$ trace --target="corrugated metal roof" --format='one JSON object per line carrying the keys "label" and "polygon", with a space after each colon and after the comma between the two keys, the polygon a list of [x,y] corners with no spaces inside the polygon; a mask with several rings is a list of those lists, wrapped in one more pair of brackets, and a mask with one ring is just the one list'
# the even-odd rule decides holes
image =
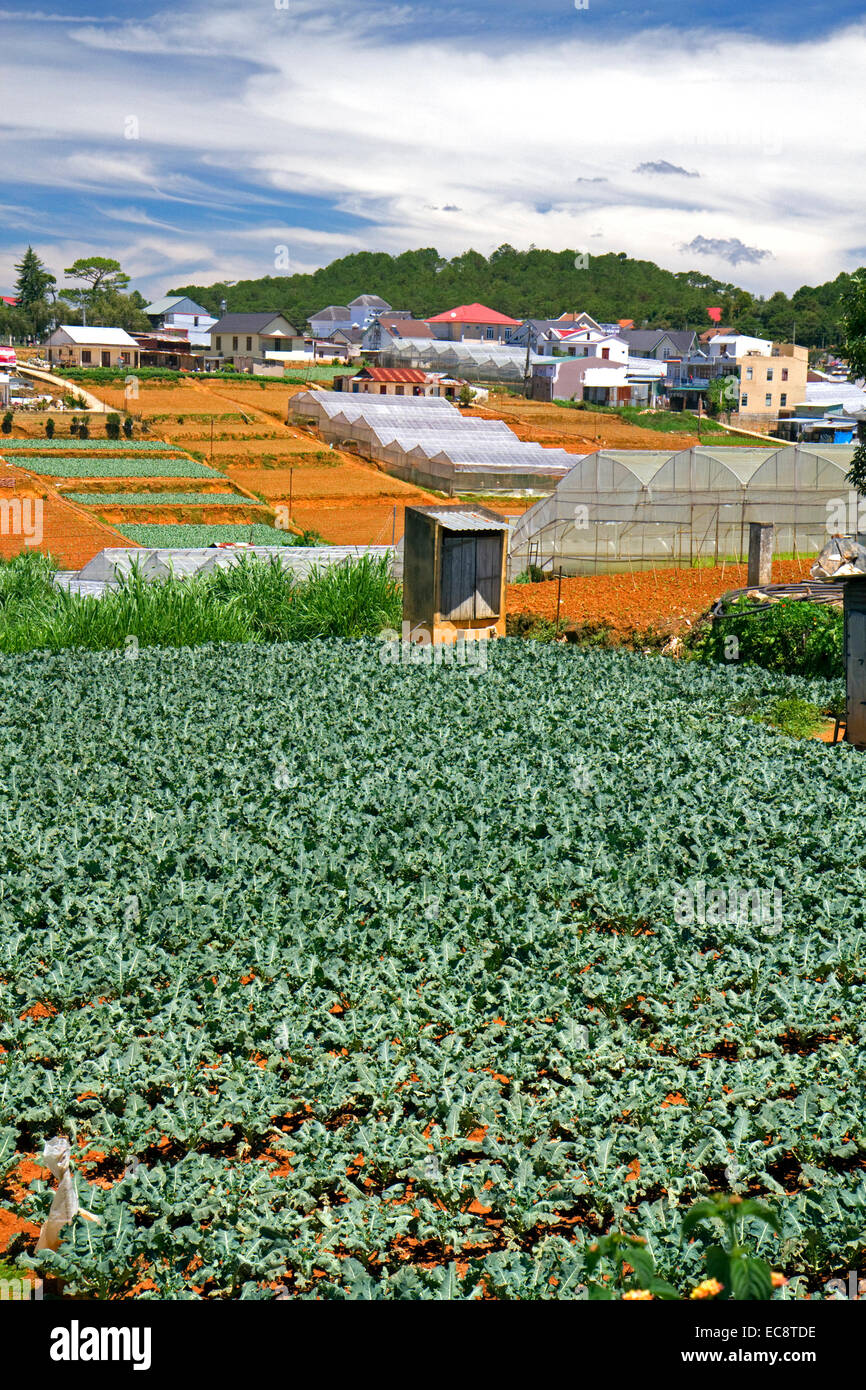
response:
{"label": "corrugated metal roof", "polygon": [[385,368],[373,367],[364,369],[357,374],[357,379],[368,379],[376,382],[400,384],[425,384],[427,379],[426,373],[420,369],[404,368]]}
{"label": "corrugated metal roof", "polygon": [[479,511],[470,509],[432,508],[424,508],[425,514],[436,520],[446,529],[452,531],[474,531],[483,530],[500,531],[509,529],[507,519],[496,520]]}

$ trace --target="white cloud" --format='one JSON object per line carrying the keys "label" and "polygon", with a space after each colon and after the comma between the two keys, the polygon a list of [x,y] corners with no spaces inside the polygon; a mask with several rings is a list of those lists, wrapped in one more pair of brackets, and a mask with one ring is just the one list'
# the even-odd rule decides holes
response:
{"label": "white cloud", "polygon": [[[725,243],[770,249],[773,256],[737,265],[736,279],[761,292],[831,278],[849,262],[844,249],[861,244],[866,192],[854,174],[862,145],[862,74],[866,61],[866,25],[802,44],[667,30],[597,40],[588,29],[557,45],[499,36],[495,53],[441,31],[435,42],[418,42],[399,8],[374,28],[370,13],[339,0],[325,11],[294,0],[289,10],[216,4],[167,11],[152,21],[80,25],[56,38],[40,29],[39,61],[8,64],[4,74],[4,119],[11,128],[5,184],[31,183],[69,189],[81,187],[123,198],[159,197],[200,209],[200,236],[181,229],[154,245],[135,240],[118,247],[116,226],[93,226],[94,240],[172,280],[271,273],[266,263],[274,243],[289,243],[294,265],[312,266],[354,249],[400,250],[433,243],[446,255],[473,247],[486,253],[505,240],[517,246],[581,247],[605,231],[605,246],[682,270],[695,268],[691,245],[702,245],[701,270],[731,279]],[[336,226],[303,227],[298,195],[332,202]],[[700,173],[700,179],[650,177],[635,171],[660,161]],[[280,235],[273,215],[282,197],[292,204],[291,223]],[[124,121],[135,115],[141,138],[124,140]],[[340,213],[360,218],[357,230],[345,230]]]}

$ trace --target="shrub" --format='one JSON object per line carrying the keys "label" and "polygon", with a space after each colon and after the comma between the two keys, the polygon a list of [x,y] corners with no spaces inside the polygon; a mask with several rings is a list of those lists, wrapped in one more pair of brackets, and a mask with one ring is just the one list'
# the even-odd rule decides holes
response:
{"label": "shrub", "polygon": [[0,428],[5,436],[6,435],[10,434],[13,426],[13,413],[11,410],[7,410],[4,414],[0,423]]}
{"label": "shrub", "polygon": [[105,424],[106,436],[111,439],[119,439],[121,431],[121,424],[119,414],[111,412],[107,415]]}
{"label": "shrub", "polygon": [[749,697],[732,705],[732,713],[744,715],[756,722],[765,724],[791,737],[810,738],[822,724],[824,716],[816,704],[797,696],[779,697],[768,704],[756,697]]}
{"label": "shrub", "polygon": [[545,574],[541,567],[531,563],[527,568],[518,575],[513,583],[522,584],[526,584],[540,582],[545,579]]}
{"label": "shrub", "polygon": [[840,610],[829,605],[799,600],[786,600],[756,607],[753,601],[741,597],[732,603],[727,612],[696,631],[690,642],[691,649],[699,658],[708,661],[758,665],[770,670],[796,675],[834,678],[841,674],[843,662],[843,617]]}
{"label": "shrub", "polygon": [[52,439],[55,433],[55,423],[52,418],[48,418],[45,423],[45,433],[47,438]]}
{"label": "shrub", "polygon": [[134,423],[132,418],[129,414],[124,417],[122,428],[125,439],[131,439],[133,435]]}

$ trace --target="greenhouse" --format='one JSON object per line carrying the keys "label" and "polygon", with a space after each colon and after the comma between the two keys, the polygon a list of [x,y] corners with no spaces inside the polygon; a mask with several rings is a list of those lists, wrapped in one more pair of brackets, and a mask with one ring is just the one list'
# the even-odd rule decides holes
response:
{"label": "greenhouse", "polygon": [[799,445],[779,448],[695,447],[681,451],[597,451],[579,460],[550,496],[540,500],[514,524],[510,548],[510,569],[514,575],[531,564],[572,574],[745,560],[751,521],[774,525],[774,553],[795,557],[816,554],[847,514],[849,487],[846,477],[854,449],[845,445]]}
{"label": "greenhouse", "polygon": [[[431,371],[448,370],[467,380],[490,382],[516,383],[524,381],[526,367],[526,348],[476,341],[453,342],[445,340],[405,338],[380,354],[379,365],[389,367],[411,367]],[[532,352],[529,365],[551,361]]]}
{"label": "greenhouse", "polygon": [[298,394],[289,401],[290,417],[317,430],[322,439],[380,463],[394,475],[419,485],[450,493],[482,489],[486,492],[545,494],[551,491],[573,466],[577,456],[566,451],[520,440],[503,420],[465,416],[446,399],[433,397],[401,397],[309,391]]}

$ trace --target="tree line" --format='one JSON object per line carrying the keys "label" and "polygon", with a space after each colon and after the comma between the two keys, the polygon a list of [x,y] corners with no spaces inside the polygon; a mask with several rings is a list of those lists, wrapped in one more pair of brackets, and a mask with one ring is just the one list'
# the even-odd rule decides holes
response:
{"label": "tree line", "polygon": [[779,291],[766,298],[697,271],[671,272],[649,261],[630,259],[624,252],[587,256],[572,249],[560,252],[531,248],[524,252],[503,244],[487,258],[472,249],[449,260],[430,247],[393,256],[382,252],[361,252],[346,256],[309,275],[274,275],[228,284],[178,286],[167,293],[189,296],[217,315],[223,299],[231,312],[281,310],[300,330],[311,314],[330,304],[345,304],[361,293],[377,293],[394,307],[424,318],[460,303],[482,302],[518,319],[556,317],[565,311],[584,310],[605,323],[631,318],[637,327],[702,330],[713,326],[706,309],[720,307],[722,325],[779,342],[795,340],[810,347],[838,347],[841,341],[842,295],[852,278],[845,273],[818,287],[804,286],[789,296]]}
{"label": "tree line", "polygon": [[[382,252],[360,252],[339,259],[308,275],[270,275],[233,284],[183,285],[167,293],[190,296],[216,316],[224,299],[232,312],[281,311],[301,331],[310,315],[329,304],[346,304],[360,293],[377,293],[395,308],[423,318],[457,304],[481,301],[517,319],[556,317],[567,311],[584,310],[602,322],[631,318],[636,327],[701,330],[713,326],[706,309],[719,308],[722,325],[776,341],[796,341],[813,348],[839,348],[843,340],[843,301],[855,278],[845,272],[823,285],[802,287],[789,296],[779,291],[765,298],[697,271],[671,272],[649,261],[631,259],[624,253],[585,254],[572,250],[557,252],[532,247],[524,252],[503,244],[487,258],[472,249],[448,260],[431,247],[392,255]],[[56,279],[29,245],[16,269],[15,306],[0,305],[0,335],[22,341],[42,338],[54,322],[81,323],[148,331],[144,297],[129,289],[130,279],[115,259],[93,256],[77,260],[63,273],[78,283],[58,289]]]}

